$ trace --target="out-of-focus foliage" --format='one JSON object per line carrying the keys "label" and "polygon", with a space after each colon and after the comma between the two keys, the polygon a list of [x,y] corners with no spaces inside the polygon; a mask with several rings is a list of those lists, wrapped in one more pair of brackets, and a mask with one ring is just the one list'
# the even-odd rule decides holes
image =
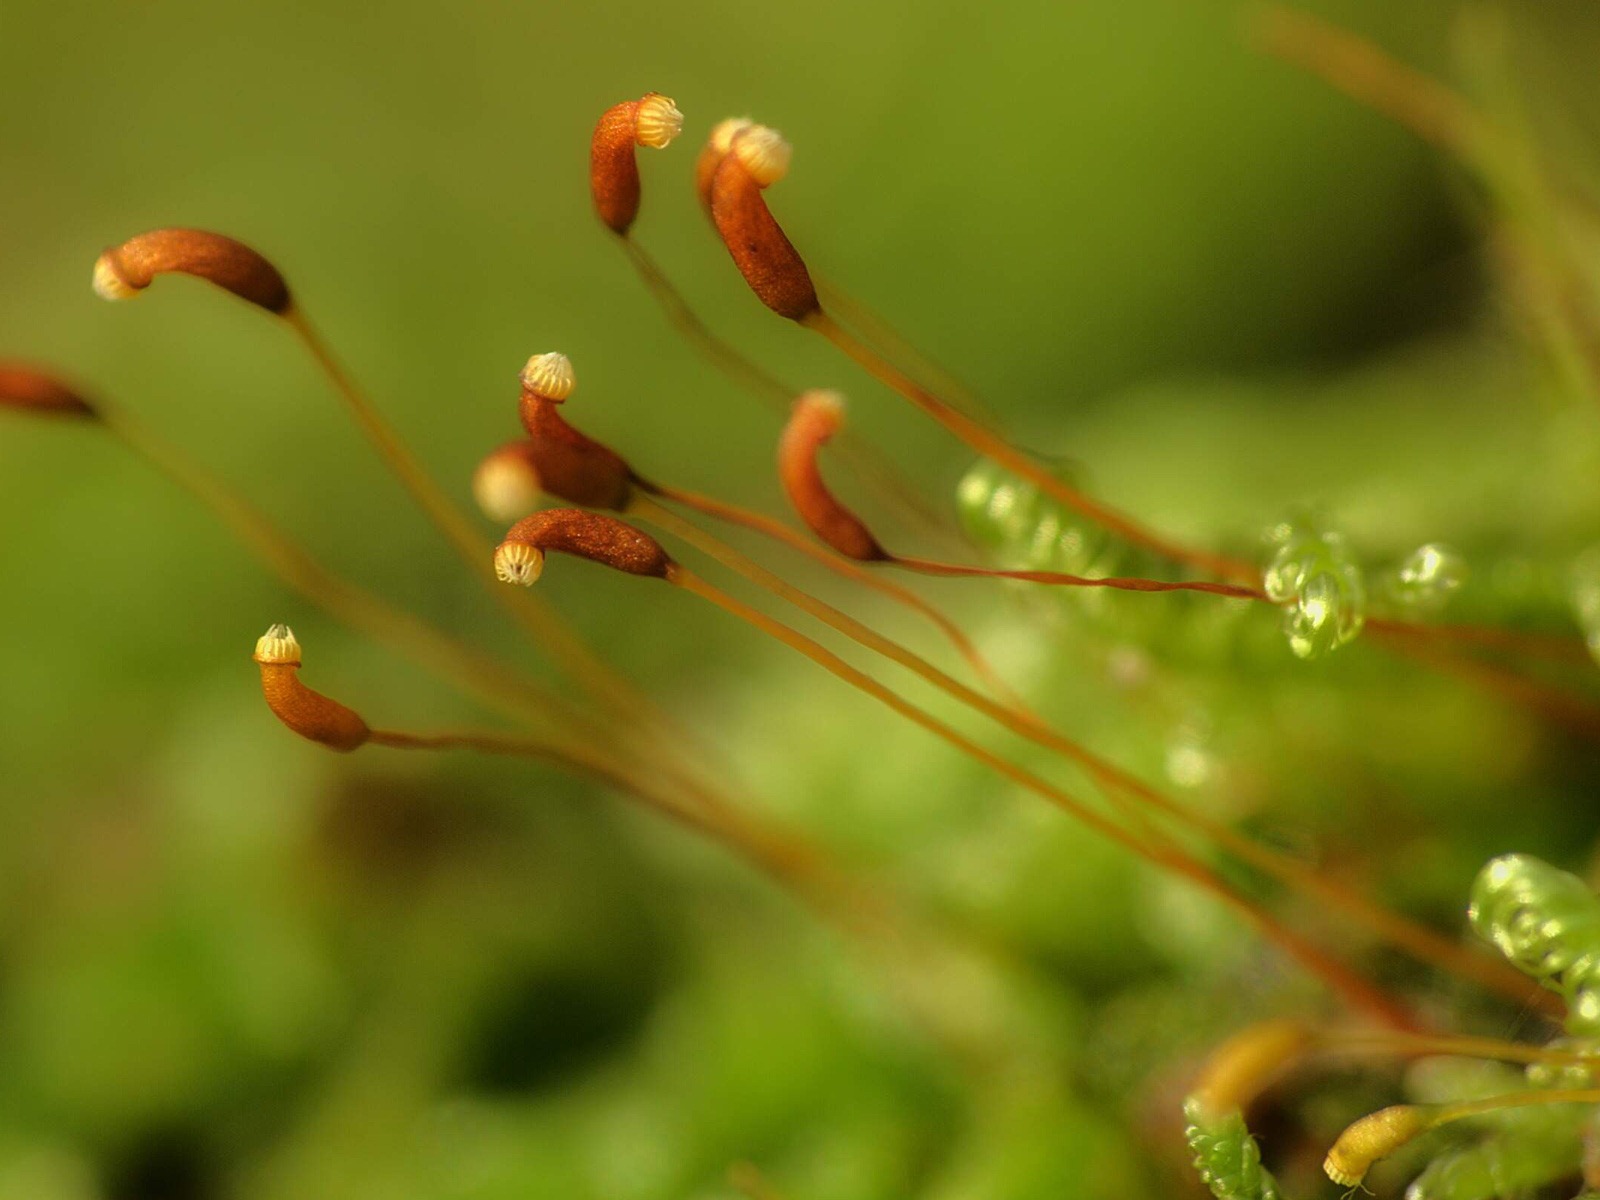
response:
{"label": "out-of-focus foliage", "polygon": [[[0,6],[0,355],[43,361],[126,406],[236,483],[340,570],[533,672],[545,671],[404,501],[282,327],[202,286],[172,279],[115,308],[90,294],[88,268],[103,245],[160,224],[222,229],[268,252],[336,348],[456,497],[481,454],[515,432],[516,372],[530,352],[565,350],[581,380],[568,415],[655,477],[777,509],[772,416],[678,341],[588,208],[584,148],[601,109],[651,88],[673,95],[689,119],[683,143],[647,158],[640,236],[714,328],[795,385],[844,387],[856,422],[956,521],[956,498],[990,522],[936,544],[862,504],[906,549],[1138,574],[1154,565],[1026,497],[983,507],[1007,483],[840,359],[754,303],[696,210],[688,179],[696,144],[721,116],[748,113],[784,129],[797,153],[771,204],[811,263],[972,385],[1015,438],[1152,526],[1268,564],[1267,532],[1311,510],[1366,578],[1373,613],[1596,638],[1592,547],[1600,538],[1600,404],[1595,403],[1597,16],[1590,5],[1319,4],[1319,10],[1459,88],[1509,135],[1478,159],[1450,155],[1250,46],[1244,11],[1228,4],[890,5],[228,5],[175,3]],[[262,708],[247,653],[262,627],[289,619],[314,651],[315,682],[387,726],[478,723],[470,702],[306,607],[172,487],[92,433],[2,421],[0,463],[0,1200],[730,1196],[729,1164],[748,1159],[790,1200],[1183,1194],[1182,1093],[1208,1045],[1258,1015],[1329,1012],[1325,995],[1218,904],[1123,853],[691,598],[564,562],[538,586],[604,653],[701,735],[733,795],[797,826],[948,940],[928,949],[853,944],[756,873],[592,785],[537,766],[368,751],[344,759],[292,738]],[[1465,889],[1482,861],[1513,849],[1583,872],[1596,834],[1594,729],[1363,634],[1312,663],[1294,657],[1276,612],[1206,596],[1065,595],[955,580],[928,585],[1053,723],[1163,789],[1444,930],[1463,930]],[[1251,1120],[1288,1195],[1316,1195],[1319,1155],[1344,1122],[1395,1097],[1395,1073],[1379,1067],[1288,1087]],[[1241,887],[1452,1029],[1501,1031],[1508,1014],[1472,989],[1388,956],[1332,914],[1227,864]],[[777,556],[783,570],[940,657],[917,622]],[[918,691],[915,696],[1042,774],[1085,782]],[[1560,675],[1591,706],[1592,679]]]}

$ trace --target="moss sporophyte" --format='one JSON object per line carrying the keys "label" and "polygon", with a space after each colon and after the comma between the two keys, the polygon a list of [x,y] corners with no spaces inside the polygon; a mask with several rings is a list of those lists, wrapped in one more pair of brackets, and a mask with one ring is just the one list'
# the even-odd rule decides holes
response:
{"label": "moss sporophyte", "polygon": [[[1002,1028],[977,1024],[931,980],[953,954],[1000,978],[1015,966],[979,932],[915,905],[808,833],[750,802],[685,723],[611,666],[533,586],[549,571],[603,567],[636,578],[642,607],[674,587],[769,637],[963,756],[997,794],[1021,790],[1165,876],[1182,880],[1255,928],[1263,948],[1317,985],[1310,1011],[1246,1021],[1192,1076],[1184,1117],[1198,1175],[1218,1198],[1275,1197],[1274,1144],[1258,1148],[1245,1118],[1288,1075],[1308,1090],[1309,1067],[1440,1056],[1525,1065],[1522,1089],[1381,1106],[1323,1141],[1327,1177],[1359,1187],[1376,1164],[1416,1143],[1414,1198],[1509,1194],[1460,1185],[1474,1163],[1523,1189],[1599,1171],[1571,1130],[1600,1137],[1587,1115],[1600,1100],[1588,1068],[1600,1048],[1600,904],[1583,882],[1529,856],[1497,857],[1472,886],[1471,924],[1503,958],[1461,941],[1452,923],[1407,915],[1343,872],[1126,767],[1064,728],[942,605],[912,586],[936,577],[1067,608],[1079,637],[1125,643],[1206,626],[1223,645],[1279,629],[1278,673],[1308,672],[1329,655],[1388,657],[1592,739],[1600,728],[1586,646],[1600,645],[1593,556],[1570,555],[1573,607],[1551,619],[1451,620],[1452,606],[1490,566],[1431,538],[1394,564],[1372,571],[1355,541],[1317,515],[1262,521],[1268,536],[1224,535],[1214,547],[1158,530],[1021,449],[858,302],[815,276],[767,201],[792,167],[792,146],[775,130],[742,117],[713,125],[691,172],[700,206],[753,295],[775,315],[819,336],[980,456],[956,491],[954,515],[845,423],[845,397],[829,388],[790,388],[709,327],[637,239],[645,191],[636,149],[668,149],[687,123],[673,99],[652,92],[606,110],[592,133],[589,182],[595,211],[672,323],[708,362],[757,397],[782,400],[785,422],[775,436],[776,478],[801,524],[666,482],[673,468],[581,433],[579,370],[561,351],[532,354],[502,403],[524,435],[487,453],[470,482],[436,483],[331,350],[279,269],[260,252],[224,235],[177,227],[142,233],[100,255],[93,286],[106,299],[130,300],[170,273],[200,278],[261,309],[297,339],[428,520],[505,612],[508,636],[524,635],[550,662],[558,682],[544,683],[332,570],[222,479],[147,432],[116,406],[23,362],[0,366],[0,403],[19,414],[69,416],[120,439],[207,507],[302,599],[433,672],[505,719],[513,730],[396,730],[302,683],[302,648],[286,624],[272,624],[253,652],[268,709],[291,731],[335,751],[469,751],[534,759],[592,779],[747,859],[857,950],[910,1020],[964,1068],[1010,1054]],[[1259,26],[1269,46],[1466,157],[1493,134],[1464,101],[1342,32],[1277,11]],[[854,589],[910,609],[938,636],[927,651],[890,636],[708,530],[713,522],[801,555]],[[1563,1040],[1500,1041],[1455,1028],[1427,979],[1564,1024]],[[739,577],[771,603],[760,608],[683,562],[684,550]],[[838,478],[879,498],[890,532],[881,534],[827,481]],[[923,558],[885,548],[933,523],[952,555]],[[851,659],[776,615],[792,609],[854,645]],[[878,677],[891,664],[932,690],[929,700]],[[457,498],[467,490],[503,533],[496,543]],[[1324,1133],[1297,1117],[1287,1147]],[[933,655],[954,648],[960,673],[937,666]],[[1411,962],[1409,974],[1384,967],[1386,953]]]}

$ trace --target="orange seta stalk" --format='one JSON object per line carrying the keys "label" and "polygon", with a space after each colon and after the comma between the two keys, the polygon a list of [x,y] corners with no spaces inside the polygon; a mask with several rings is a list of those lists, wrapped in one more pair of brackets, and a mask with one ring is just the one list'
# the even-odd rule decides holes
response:
{"label": "orange seta stalk", "polygon": [[[717,369],[782,412],[793,391],[712,331],[687,302],[680,290],[631,234],[642,196],[634,146],[664,147],[681,131],[682,115],[669,99],[652,93],[640,100],[621,103],[603,114],[591,142],[591,196],[603,224],[617,234],[633,268],[677,331]],[[939,517],[882,456],[863,443],[851,442],[841,450],[866,483],[880,490],[889,502],[915,520],[936,530],[944,527]],[[696,163],[697,187],[709,214],[709,175],[726,152],[730,129],[741,123],[724,121],[716,127]]]}
{"label": "orange seta stalk", "polygon": [[749,818],[737,810],[708,809],[686,802],[673,780],[653,763],[629,760],[607,739],[581,735],[510,736],[485,730],[429,733],[373,728],[355,711],[302,685],[297,678],[302,656],[298,642],[286,625],[273,625],[256,645],[264,697],[280,720],[295,733],[342,752],[370,745],[409,751],[464,751],[538,761],[609,786],[623,797],[716,842],[763,873],[868,954],[915,1019],[953,1052],[966,1057],[977,1049],[987,1058],[993,1050],[976,1044],[959,1003],[948,1003],[942,988],[952,949],[980,969],[1003,965],[976,943],[952,948],[948,932],[927,928],[866,880],[837,870],[827,855],[801,833]]}
{"label": "orange seta stalk", "polygon": [[92,402],[45,370],[26,363],[0,361],[0,405],[28,415],[96,420],[100,416]]}
{"label": "orange seta stalk", "polygon": [[139,295],[160,274],[178,273],[199,277],[285,320],[334,388],[382,459],[464,563],[549,657],[595,698],[628,713],[644,730],[659,729],[666,721],[627,680],[601,660],[552,609],[527,597],[508,599],[483,567],[489,548],[468,514],[435,483],[423,466],[345,369],[290,295],[281,273],[257,251],[223,235],[194,229],[170,228],[143,233],[102,253],[94,268],[94,288],[105,299],[120,300]]}
{"label": "orange seta stalk", "polygon": [[1031,712],[1002,704],[957,681],[924,659],[839,610],[794,587],[693,526],[642,498],[636,498],[630,511],[686,541],[723,564],[867,648],[899,664],[958,701],[993,720],[1012,733],[1068,759],[1086,771],[1115,803],[1126,797],[1194,831],[1295,890],[1327,904],[1413,956],[1520,1002],[1530,1003],[1548,1013],[1560,1013],[1560,999],[1545,992],[1529,998],[1526,979],[1503,962],[1473,953],[1451,940],[1321,876],[1289,856],[1253,840],[1229,826],[1177,802],[1048,725]]}
{"label": "orange seta stalk", "polygon": [[590,173],[591,194],[602,223],[625,239],[638,215],[641,197],[641,184],[636,155],[637,147],[665,148],[681,133],[684,117],[670,98],[655,92],[613,106],[602,115],[591,138]]}
{"label": "orange seta stalk", "polygon": [[300,543],[226,483],[173,446],[151,433],[117,406],[97,397],[91,401],[44,370],[20,364],[0,364],[0,407],[30,415],[61,414],[88,419],[167,480],[193,497],[284,584],[343,622],[401,651],[487,706],[515,720],[599,730],[592,717],[572,706],[565,698],[509,670],[496,660],[322,566]]}
{"label": "orange seta stalk", "polygon": [[709,329],[656,262],[631,235],[640,208],[642,192],[635,147],[666,148],[682,130],[683,116],[671,99],[650,92],[640,100],[618,103],[601,115],[591,141],[590,192],[600,222],[618,236],[637,274],[676,328],[715,365],[740,384],[778,405],[785,404],[789,390]]}
{"label": "orange seta stalk", "polygon": [[1489,127],[1462,95],[1400,61],[1370,41],[1308,13],[1277,4],[1267,4],[1252,16],[1250,30],[1259,48],[1322,79],[1359,102],[1384,115],[1429,142],[1458,155],[1469,156],[1491,138]]}
{"label": "orange seta stalk", "polygon": [[[563,479],[586,471],[593,474],[579,489],[592,493],[620,491],[630,479],[634,485],[624,509],[681,538],[757,584],[871,650],[892,660],[1010,731],[1083,767],[1129,819],[1143,823],[1150,809],[1194,831],[1304,895],[1319,899],[1416,957],[1519,1001],[1526,999],[1525,979],[1497,960],[1477,955],[1450,940],[1318,875],[1294,859],[1173,800],[1049,726],[1013,700],[1001,704],[964,685],[899,644],[777,576],[650,500],[664,491],[638,478],[618,455],[567,426],[569,432],[536,448],[553,459],[548,466]],[[561,420],[550,398],[540,399],[543,390],[571,394],[571,363],[559,354],[534,357],[524,373],[523,413],[526,422],[530,404],[549,408],[542,421]],[[526,474],[538,470],[535,463],[523,467],[523,483],[506,485],[507,494],[527,494]],[[1559,1012],[1559,1000],[1542,994],[1534,1000],[1547,1012]],[[496,457],[540,457],[525,443],[511,456],[496,451]]]}
{"label": "orange seta stalk", "polygon": [[630,511],[639,493],[657,496],[768,537],[807,555],[836,573],[872,588],[932,620],[979,676],[1000,694],[1016,699],[961,629],[931,604],[909,590],[875,577],[871,572],[815,546],[785,525],[757,512],[644,479],[619,454],[570,426],[560,410],[576,382],[570,360],[556,352],[531,357],[523,372],[519,411],[528,439],[499,447],[483,460],[474,476],[474,490],[481,508],[489,515],[509,522],[533,510],[541,491],[573,504],[616,512]]}
{"label": "orange seta stalk", "polygon": [[1411,1030],[1415,1018],[1378,989],[1228,885],[1207,866],[1178,847],[1150,847],[1121,826],[1053,784],[982,747],[805,636],[721,591],[672,559],[659,544],[635,528],[610,516],[573,509],[553,509],[531,515],[512,526],[496,552],[495,569],[503,581],[528,587],[540,577],[548,551],[584,558],[629,574],[661,579],[709,602],[785,644],[997,774],[1038,795],[1137,856],[1191,881],[1255,923],[1271,941],[1333,989],[1345,1002],[1391,1028]]}
{"label": "orange seta stalk", "polygon": [[1056,478],[1000,436],[923,387],[837,323],[822,307],[808,268],[771,213],[761,193],[788,171],[790,146],[777,132],[755,124],[737,130],[710,183],[712,218],[732,259],[757,297],[771,310],[826,337],[877,379],[905,397],[974,450],[1038,486],[1043,491],[1126,540],[1175,561],[1254,586],[1260,573],[1253,563],[1185,546],[1158,534]]}
{"label": "orange seta stalk", "polygon": [[848,558],[893,566],[921,574],[949,577],[987,577],[1061,586],[1096,587],[1145,592],[1198,591],[1231,598],[1270,602],[1262,589],[1205,581],[1168,582],[1142,578],[1092,577],[1049,571],[996,569],[934,561],[895,554],[885,549],[863,521],[835,496],[823,478],[818,461],[819,451],[844,427],[844,399],[838,392],[812,389],[798,397],[779,442],[777,461],[779,478],[796,513],[818,538]]}
{"label": "orange seta stalk", "polygon": [[[0,406],[31,414],[63,414],[90,419],[210,511],[285,584],[347,624],[393,646],[491,708],[519,722],[562,729],[596,744],[626,745],[634,738],[628,727],[572,705],[568,699],[505,667],[502,663],[367,590],[329,571],[265,514],[200,465],[149,432],[115,406],[98,400],[91,402],[47,372],[21,363],[0,364]],[[743,822],[757,839],[778,845],[788,840],[782,833],[766,834],[738,815],[723,789],[669,759],[658,765],[693,802],[726,822]]]}
{"label": "orange seta stalk", "polygon": [[1305,1060],[1375,1056],[1406,1058],[1444,1055],[1516,1063],[1600,1067],[1600,1059],[1577,1050],[1552,1048],[1483,1037],[1402,1033],[1368,1029],[1316,1028],[1298,1020],[1278,1018],[1257,1022],[1236,1033],[1208,1055],[1190,1095],[1208,1115],[1218,1116],[1232,1109],[1244,1109],[1276,1079]]}
{"label": "orange seta stalk", "polygon": [[[817,537],[847,557],[933,576],[998,578],[1058,586],[1097,587],[1140,592],[1192,591],[1271,604],[1262,589],[1207,581],[1172,582],[1123,577],[1089,577],[1059,572],[991,569],[902,556],[887,551],[861,519],[836,498],[822,476],[817,459],[820,450],[843,426],[844,400],[838,393],[815,389],[799,397],[778,446],[779,478],[796,512]],[[1526,702],[1554,720],[1591,737],[1600,735],[1600,715],[1586,699],[1475,660],[1420,649],[1406,651],[1436,664],[1441,669],[1465,675],[1513,701]],[[1375,618],[1368,623],[1373,632],[1389,638],[1418,638],[1516,649],[1534,656],[1568,662],[1587,662],[1588,656],[1579,640],[1571,637],[1543,638],[1477,626],[1427,626],[1393,619]]]}
{"label": "orange seta stalk", "polygon": [[[962,407],[968,411],[983,409],[982,402],[969,393],[942,368],[929,360],[912,346],[882,318],[845,294],[843,290],[814,275],[813,281],[820,298],[830,310],[843,310],[852,325],[868,331],[876,347],[890,346],[893,354],[912,361],[922,373],[937,378],[943,391],[957,393]],[[756,125],[750,118],[728,118],[716,124],[697,158],[694,171],[697,200],[706,218],[716,227],[712,211],[712,190],[717,170],[731,149],[735,136]],[[788,390],[778,399],[786,406],[794,391]]]}
{"label": "orange seta stalk", "polygon": [[1280,1018],[1258,1022],[1231,1036],[1208,1056],[1190,1092],[1190,1100],[1209,1118],[1218,1118],[1231,1111],[1245,1109],[1271,1084],[1295,1065],[1317,1041],[1316,1031],[1304,1022]]}
{"label": "orange seta stalk", "polygon": [[777,879],[825,915],[866,933],[884,916],[876,900],[844,878],[835,875],[820,855],[797,836],[743,820],[733,813],[689,803],[664,774],[637,766],[608,748],[605,740],[589,736],[514,737],[487,731],[428,733],[373,728],[354,710],[304,685],[299,678],[303,650],[288,625],[275,624],[258,640],[253,657],[259,666],[262,694],[272,712],[292,732],[335,751],[349,752],[368,745],[407,750],[458,750],[531,759],[599,780],[676,822],[719,841]]}

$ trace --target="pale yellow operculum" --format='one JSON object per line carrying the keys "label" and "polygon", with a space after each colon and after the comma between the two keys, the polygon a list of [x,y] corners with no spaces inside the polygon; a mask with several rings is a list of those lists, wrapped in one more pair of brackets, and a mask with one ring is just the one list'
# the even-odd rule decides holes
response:
{"label": "pale yellow operculum", "polygon": [[731,143],[731,152],[760,187],[765,187],[782,179],[788,171],[792,155],[792,145],[777,131],[764,125],[752,124],[736,134]]}
{"label": "pale yellow operculum", "polygon": [[641,99],[636,115],[635,138],[638,144],[645,147],[658,149],[665,148],[682,132],[683,116],[671,98],[651,92]]}
{"label": "pale yellow operculum", "polygon": [[301,647],[292,631],[287,625],[279,623],[271,626],[264,635],[257,640],[253,657],[258,663],[270,665],[299,665],[302,660]]}
{"label": "pale yellow operculum", "polygon": [[806,411],[826,417],[830,425],[837,428],[843,425],[846,409],[846,398],[841,392],[830,389],[812,389],[803,393],[795,402],[797,408],[803,407]]}
{"label": "pale yellow operculum", "polygon": [[104,299],[113,301],[129,299],[139,294],[140,289],[130,286],[117,271],[109,253],[100,256],[95,262],[92,281],[95,292]]}
{"label": "pale yellow operculum", "polygon": [[507,525],[528,515],[539,507],[542,495],[537,474],[524,458],[514,453],[497,453],[487,457],[479,464],[472,481],[473,494],[480,511],[490,520],[501,525]]}
{"label": "pale yellow operculum", "polygon": [[544,553],[536,547],[523,542],[508,542],[502,544],[496,551],[494,563],[497,576],[502,582],[530,587],[539,577],[542,572]]}
{"label": "pale yellow operculum", "polygon": [[754,125],[753,119],[746,118],[727,118],[717,124],[711,132],[707,143],[717,155],[727,155],[736,136]]}
{"label": "pale yellow operculum", "polygon": [[575,386],[575,377],[571,361],[558,351],[533,356],[527,362],[520,376],[523,387],[536,395],[555,400],[563,400],[569,397]]}
{"label": "pale yellow operculum", "polygon": [[1383,1109],[1362,1118],[1345,1129],[1329,1152],[1324,1163],[1324,1171],[1333,1182],[1346,1187],[1358,1187],[1373,1164],[1433,1126],[1432,1110],[1415,1106],[1400,1105]]}

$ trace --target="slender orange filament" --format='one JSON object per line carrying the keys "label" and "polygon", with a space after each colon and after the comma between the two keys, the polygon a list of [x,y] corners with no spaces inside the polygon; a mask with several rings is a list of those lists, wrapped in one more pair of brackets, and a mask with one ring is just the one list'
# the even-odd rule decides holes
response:
{"label": "slender orange filament", "polygon": [[[698,353],[742,389],[758,396],[778,414],[785,414],[795,390],[761,368],[729,342],[717,335],[689,305],[678,288],[631,234],[620,239],[632,265],[672,325]],[[929,531],[948,536],[948,523],[887,457],[866,440],[847,430],[837,450],[853,473],[900,517]]]}
{"label": "slender orange filament", "polygon": [[1028,711],[1009,708],[959,682],[930,663],[840,611],[793,586],[667,510],[643,498],[637,498],[631,511],[687,542],[738,573],[871,650],[903,666],[942,691],[993,720],[1011,732],[1075,762],[1112,795],[1126,794],[1213,841],[1228,851],[1303,894],[1319,898],[1412,955],[1515,1000],[1534,1003],[1547,1012],[1560,1012],[1560,999],[1542,991],[1530,999],[1527,980],[1508,965],[1478,954],[1321,876],[1292,859],[1207,816],[1178,803],[1049,726]]}
{"label": "slender orange filament", "polygon": [[[577,740],[596,745],[627,744],[631,735],[616,723],[573,705],[567,697],[503,666],[500,661],[325,568],[274,521],[214,475],[115,407],[100,403],[95,407],[106,429],[165,478],[192,496],[290,588],[349,626],[393,647],[489,707],[519,722],[569,732]],[[724,791],[674,759],[658,757],[656,766],[702,808],[728,821],[738,820],[733,804]]]}
{"label": "slender orange filament", "polygon": [[825,310],[847,325],[876,351],[892,362],[898,359],[908,375],[919,375],[930,381],[929,386],[960,411],[993,427],[995,423],[992,411],[980,397],[943,366],[928,356],[897,330],[882,316],[829,280],[815,274],[813,278]]}
{"label": "slender orange filament", "polygon": [[1042,491],[1127,541],[1150,550],[1171,561],[1187,564],[1206,572],[1256,585],[1260,574],[1255,564],[1183,545],[1158,534],[1060,480],[984,426],[929,392],[857,339],[824,312],[819,311],[802,318],[801,323],[821,334],[876,378],[912,402],[980,455],[988,458],[1039,487]]}
{"label": "slender orange filament", "polygon": [[1600,1104],[1600,1089],[1550,1089],[1507,1094],[1442,1106],[1431,1121],[1430,1128],[1472,1116],[1507,1109],[1569,1103]]}
{"label": "slender orange filament", "polygon": [[1466,679],[1515,706],[1524,706],[1569,729],[1590,739],[1600,740],[1600,710],[1588,696],[1559,688],[1525,676],[1499,665],[1459,655],[1429,644],[1426,637],[1398,637],[1412,630],[1391,628],[1378,630],[1379,636],[1399,653],[1434,668]]}
{"label": "slender orange filament", "polygon": [[935,625],[980,678],[998,695],[1005,697],[1012,706],[1021,707],[1022,699],[1001,678],[961,628],[935,606],[916,593],[882,577],[852,561],[821,547],[783,523],[760,512],[733,505],[699,493],[652,483],[643,486],[654,495],[724,522],[748,529],[778,542],[804,555],[837,574],[878,592],[919,613]]}
{"label": "slender orange filament", "polygon": [[376,451],[432,523],[471,571],[563,670],[597,697],[637,715],[648,706],[631,685],[590,651],[546,602],[523,591],[507,595],[508,589],[497,586],[489,566],[492,547],[462,507],[446,495],[334,355],[329,346],[297,306],[285,313],[285,319],[337,392]]}
{"label": "slender orange filament", "polygon": [[1367,1031],[1325,1033],[1318,1038],[1319,1052],[1333,1055],[1368,1054],[1403,1057],[1446,1055],[1529,1064],[1550,1064],[1592,1067],[1600,1072],[1600,1057],[1577,1052],[1483,1037],[1404,1034]]}
{"label": "slender orange filament", "polygon": [[394,647],[497,710],[520,720],[584,724],[585,719],[565,698],[502,666],[498,661],[395,606],[378,595],[326,569],[274,521],[213,474],[116,408],[100,404],[98,408],[106,429],[165,478],[188,493],[216,517],[286,585],[348,625]]}
{"label": "slender orange filament", "polygon": [[[473,574],[543,650],[596,701],[614,708],[623,718],[618,727],[627,737],[643,737],[663,760],[671,760],[678,778],[688,784],[699,769],[684,750],[697,745],[695,737],[595,654],[545,601],[524,589],[499,587],[492,572],[492,545],[477,530],[467,513],[440,489],[296,307],[285,314],[293,329],[341,396],[376,449]],[[728,805],[717,799],[720,789],[707,781],[691,785],[707,802],[724,809]]]}
{"label": "slender orange filament", "polygon": [[1050,585],[1157,593],[1185,591],[1206,593],[1231,598],[1272,603],[1259,587],[1203,581],[1164,581],[1135,577],[1092,577],[1060,572],[1014,569],[1000,569],[941,562],[892,554],[886,561],[890,565],[925,575],[944,577],[987,577]]}
{"label": "slender orange filament", "polygon": [[1430,77],[1402,63],[1375,44],[1308,13],[1277,5],[1268,5],[1254,18],[1253,31],[1260,47],[1283,60],[1316,75],[1355,100],[1383,114],[1429,142],[1461,155],[1482,144],[1488,129],[1464,97]]}
{"label": "slender orange filament", "polygon": [[1345,1002],[1393,1029],[1413,1029],[1414,1017],[1367,981],[1317,947],[1265,909],[1243,897],[1200,862],[1177,848],[1150,848],[1117,823],[1080,802],[1064,790],[975,743],[807,637],[714,587],[675,562],[666,576],[671,583],[714,604],[807,657],[831,673],[1003,777],[1049,801],[1090,828],[1138,856],[1193,882],[1257,925],[1268,938],[1342,997]]}
{"label": "slender orange filament", "polygon": [[732,808],[709,811],[702,805],[685,803],[662,778],[624,763],[601,742],[523,738],[478,731],[426,733],[392,730],[371,730],[366,744],[406,750],[459,750],[537,760],[578,775],[592,777],[688,829],[727,846],[751,864],[786,885],[803,900],[833,920],[864,930],[882,916],[875,900],[829,867],[819,853],[797,834],[753,823]]}
{"label": "slender orange filament", "polygon": [[1420,637],[1516,653],[1541,660],[1588,668],[1593,659],[1580,637],[1572,634],[1530,632],[1497,627],[1458,623],[1426,624],[1381,617],[1370,617],[1366,622],[1366,628],[1371,631]]}
{"label": "slender orange filament", "polygon": [[[1123,538],[1175,561],[1186,563],[1215,574],[1244,581],[1238,596],[1265,601],[1267,597],[1259,591],[1259,571],[1253,564],[1181,546],[1151,532],[1135,522],[1064,484],[983,426],[955,410],[879,358],[824,313],[818,312],[800,322],[816,329],[876,377],[911,400],[976,450]],[[1440,666],[1468,676],[1489,687],[1535,707],[1553,719],[1589,736],[1600,737],[1600,712],[1585,701],[1477,661],[1419,654]],[[1194,583],[1167,585],[1155,590],[1213,590],[1220,585]],[[1407,632],[1430,628],[1391,620],[1382,624],[1391,632]],[[1441,632],[1440,637],[1490,641],[1494,635]]]}
{"label": "slender orange filament", "polygon": [[744,389],[759,396],[780,413],[786,410],[792,390],[710,329],[684,298],[677,287],[634,237],[626,236],[621,241],[633,267],[670,322],[691,345],[728,378]]}
{"label": "slender orange filament", "polygon": [[737,809],[712,811],[684,803],[663,775],[618,757],[603,740],[512,737],[485,731],[418,732],[376,728],[368,731],[363,744],[403,750],[444,751],[457,750],[530,759],[594,779],[673,822],[722,845],[780,884],[816,915],[856,941],[885,968],[915,1017],[955,1051],[966,1049],[967,1033],[950,1028],[930,1000],[926,982],[908,982],[898,976],[923,973],[950,947],[942,940],[930,940],[928,932],[867,883],[837,870],[822,851],[800,833],[753,820]]}

